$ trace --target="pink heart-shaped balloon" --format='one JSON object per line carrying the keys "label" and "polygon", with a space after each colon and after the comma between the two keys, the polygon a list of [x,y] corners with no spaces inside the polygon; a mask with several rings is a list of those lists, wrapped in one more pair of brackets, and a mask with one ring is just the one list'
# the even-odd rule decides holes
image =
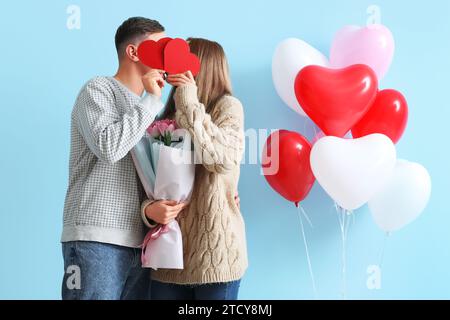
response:
{"label": "pink heart-shaped balloon", "polygon": [[393,36],[389,29],[383,25],[375,24],[364,27],[354,26],[346,26],[336,33],[334,38],[330,55],[330,63],[332,68],[344,68],[356,64],[366,64],[374,70],[379,81],[385,76],[389,69],[393,59],[395,48],[395,44]]}

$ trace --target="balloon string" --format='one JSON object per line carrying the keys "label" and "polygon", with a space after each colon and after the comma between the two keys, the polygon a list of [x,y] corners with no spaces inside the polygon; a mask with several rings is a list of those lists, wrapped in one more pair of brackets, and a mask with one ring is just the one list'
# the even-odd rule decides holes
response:
{"label": "balloon string", "polygon": [[342,239],[342,297],[345,301],[346,297],[347,288],[346,273],[346,267],[347,269],[346,260],[346,228],[345,230],[346,222],[346,215],[345,211],[341,208],[342,222],[342,235],[341,233]]}
{"label": "balloon string", "polygon": [[306,118],[305,121],[303,123],[303,134],[306,135],[307,135],[307,127],[308,121]]}
{"label": "balloon string", "polygon": [[352,226],[356,225],[355,224],[355,216],[357,215],[353,214],[352,215]]}
{"label": "balloon string", "polygon": [[341,220],[340,208],[339,207],[336,202],[335,204],[335,208],[337,215],[340,228],[340,229],[342,233],[343,228],[343,224]]}
{"label": "balloon string", "polygon": [[310,222],[310,221],[303,207],[299,206],[298,208],[299,212],[298,212],[300,223],[302,234],[304,244],[305,248],[308,266],[311,279],[313,288],[314,296],[316,300],[318,299],[318,295],[312,265],[310,256],[309,251],[308,241],[307,240],[303,222],[302,215]]}
{"label": "balloon string", "polygon": [[309,217],[304,209],[300,204],[299,207],[299,208],[301,212],[312,229],[313,228],[314,228],[312,223]]}
{"label": "balloon string", "polygon": [[308,122],[311,124],[312,128],[312,132],[311,132],[313,135],[311,141],[315,142],[314,143],[318,141],[314,141],[316,138],[317,137],[316,126],[312,121]]}
{"label": "balloon string", "polygon": [[349,229],[350,229],[350,223],[353,218],[354,220],[354,216],[352,212],[350,211],[346,211],[345,209],[344,214],[347,218],[345,228],[345,240],[347,241]]}
{"label": "balloon string", "polygon": [[345,301],[347,298],[347,284],[346,275],[347,263],[346,258],[347,254],[346,249],[346,242],[351,219],[350,215],[352,215],[352,213],[340,207],[336,202],[335,206],[337,214],[341,232],[342,246],[342,258],[341,256],[342,262],[342,297]]}
{"label": "balloon string", "polygon": [[314,138],[312,139],[316,138],[316,137],[318,133],[316,129],[316,126],[317,125],[313,124]]}

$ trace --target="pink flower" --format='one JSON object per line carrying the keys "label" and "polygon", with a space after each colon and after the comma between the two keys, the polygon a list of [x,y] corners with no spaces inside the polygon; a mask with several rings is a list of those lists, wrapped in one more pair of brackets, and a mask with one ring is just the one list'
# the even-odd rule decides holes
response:
{"label": "pink flower", "polygon": [[148,133],[154,138],[158,138],[160,135],[158,128],[155,126],[150,126],[147,130]]}
{"label": "pink flower", "polygon": [[147,129],[147,131],[153,138],[158,139],[166,139],[166,137],[170,137],[172,134],[177,128],[176,123],[174,120],[170,120],[166,119],[167,120],[161,120],[153,122],[151,126]]}

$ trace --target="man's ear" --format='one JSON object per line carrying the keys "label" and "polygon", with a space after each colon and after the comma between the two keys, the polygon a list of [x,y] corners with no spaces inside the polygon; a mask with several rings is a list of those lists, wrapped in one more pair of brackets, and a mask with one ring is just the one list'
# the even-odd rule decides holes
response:
{"label": "man's ear", "polygon": [[139,60],[137,50],[137,46],[133,45],[134,44],[130,44],[126,47],[125,52],[125,53],[128,58],[134,62],[139,62]]}

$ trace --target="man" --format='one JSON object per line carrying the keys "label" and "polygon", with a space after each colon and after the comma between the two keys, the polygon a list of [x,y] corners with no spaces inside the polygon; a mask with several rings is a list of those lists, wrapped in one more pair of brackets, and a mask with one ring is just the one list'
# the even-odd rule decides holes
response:
{"label": "man", "polygon": [[[140,63],[136,49],[143,40],[159,40],[165,36],[163,26],[156,21],[136,16],[125,21],[116,32],[115,41],[119,62],[119,67],[115,77],[97,77],[91,80],[81,89],[72,112],[71,123],[71,146],[69,168],[69,180],[64,209],[64,224],[62,238],[65,273],[62,285],[62,299],[143,299],[148,298],[150,276],[147,270],[141,268],[139,247],[143,240],[146,229],[141,219],[140,204],[145,198],[129,152],[143,136],[146,130],[163,107],[160,94],[164,86],[163,71],[152,70]],[[161,200],[148,217],[157,223],[166,223],[178,215],[185,205]],[[145,90],[146,96],[142,97]]]}

